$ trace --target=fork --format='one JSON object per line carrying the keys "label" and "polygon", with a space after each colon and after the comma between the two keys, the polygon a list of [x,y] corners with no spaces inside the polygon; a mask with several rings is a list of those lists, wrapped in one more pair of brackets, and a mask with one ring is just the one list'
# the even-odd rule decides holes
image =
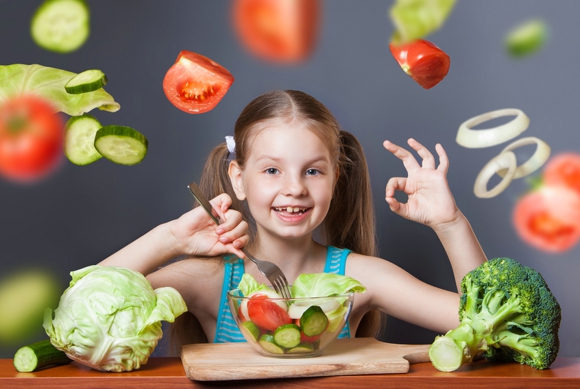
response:
{"label": "fork", "polygon": [[[275,264],[271,262],[257,259],[253,256],[243,247],[242,251],[249,259],[255,263],[259,271],[267,278],[274,288],[274,290],[284,298],[288,299],[292,297],[290,291],[288,281],[280,268]],[[194,181],[188,187],[193,196],[202,207],[208,214],[216,224],[220,225],[220,220],[212,214],[212,209],[214,208]]]}

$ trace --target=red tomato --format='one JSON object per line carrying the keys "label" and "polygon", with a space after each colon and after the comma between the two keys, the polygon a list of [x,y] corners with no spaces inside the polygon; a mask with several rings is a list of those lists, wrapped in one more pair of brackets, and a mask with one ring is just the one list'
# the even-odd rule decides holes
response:
{"label": "red tomato", "polygon": [[236,0],[233,5],[233,22],[241,40],[249,51],[262,58],[270,61],[295,63],[307,59],[315,44],[319,24],[320,6],[319,0],[294,0],[290,1],[272,0]]}
{"label": "red tomato", "polygon": [[44,99],[35,95],[23,95],[11,99],[0,105],[0,173],[7,178],[17,181],[30,181],[41,177],[53,170],[61,159],[62,153],[64,130],[64,122],[50,103]]}
{"label": "red tomato", "polygon": [[580,194],[564,186],[547,186],[530,193],[519,200],[514,211],[513,220],[516,230],[524,241],[535,247],[545,251],[556,252],[563,252],[575,245],[580,239]]}
{"label": "red tomato", "polygon": [[308,343],[313,343],[320,339],[324,333],[323,331],[321,334],[313,336],[307,336],[302,332],[300,333],[301,337],[301,342]]}
{"label": "red tomato", "polygon": [[450,59],[447,54],[434,44],[428,41],[419,39],[406,44],[398,45],[391,43],[389,47],[392,54],[403,70],[425,89],[430,89],[440,82],[447,74],[450,66]]}
{"label": "red tomato", "polygon": [[267,299],[267,297],[263,295],[257,295],[250,298],[248,302],[248,314],[251,321],[259,327],[266,330],[273,331],[280,326],[286,324],[290,324],[292,320],[284,309],[275,303]]}
{"label": "red tomato", "polygon": [[580,194],[580,154],[574,153],[562,153],[552,158],[546,165],[543,172],[543,180],[546,185],[564,185],[574,190]]}
{"label": "red tomato", "polygon": [[199,114],[212,110],[221,100],[225,95],[233,82],[234,78],[230,72],[219,64],[204,56],[190,51],[182,50],[175,62],[167,72],[163,81],[163,89],[169,101],[175,106],[185,112],[192,114]]}

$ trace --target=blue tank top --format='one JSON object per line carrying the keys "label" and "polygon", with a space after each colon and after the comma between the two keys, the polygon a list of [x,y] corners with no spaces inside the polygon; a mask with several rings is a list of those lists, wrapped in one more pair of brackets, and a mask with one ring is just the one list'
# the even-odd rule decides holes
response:
{"label": "blue tank top", "polygon": [[[238,285],[245,271],[243,259],[232,256],[228,256],[224,262],[224,277],[215,336],[213,343],[242,342],[246,342],[234,320],[227,301],[227,292],[238,287]],[[351,251],[347,249],[341,249],[331,246],[327,247],[327,254],[324,272],[345,275],[345,270],[346,258]],[[337,338],[350,338],[350,329],[348,321]]]}

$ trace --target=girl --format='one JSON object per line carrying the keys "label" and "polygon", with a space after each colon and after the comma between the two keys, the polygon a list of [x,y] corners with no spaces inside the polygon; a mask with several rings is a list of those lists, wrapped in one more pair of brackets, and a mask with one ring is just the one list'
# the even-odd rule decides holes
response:
{"label": "girl", "polygon": [[[234,134],[235,150],[223,142],[210,154],[199,185],[227,221],[218,227],[198,209],[157,228],[100,264],[125,266],[146,274],[154,287],[173,286],[181,293],[192,315],[182,315],[174,325],[177,351],[181,344],[203,341],[235,341],[243,339],[236,328],[228,327],[233,321],[225,300],[225,291],[236,287],[244,272],[251,274],[258,282],[267,283],[265,278],[239,250],[244,244],[255,257],[274,262],[283,270],[290,283],[301,273],[338,272],[352,277],[368,288],[365,294],[357,294],[344,336],[377,335],[380,322],[378,311],[444,334],[458,325],[459,293],[442,290],[422,282],[389,261],[376,257],[374,215],[367,167],[361,146],[353,135],[341,130],[330,112],[313,97],[299,91],[273,91],[258,97],[245,108],[236,122]],[[442,145],[435,146],[439,159],[438,167],[430,150],[411,138],[408,143],[422,158],[421,166],[409,151],[388,141],[383,146],[402,161],[409,176],[391,178],[386,185],[386,199],[392,211],[404,217],[430,226],[438,235],[449,257],[458,289],[464,274],[486,261],[485,256],[468,222],[456,205],[446,180],[448,160]],[[182,254],[195,255],[157,269],[167,260]],[[409,196],[406,204],[395,200],[395,191],[403,191]]]}

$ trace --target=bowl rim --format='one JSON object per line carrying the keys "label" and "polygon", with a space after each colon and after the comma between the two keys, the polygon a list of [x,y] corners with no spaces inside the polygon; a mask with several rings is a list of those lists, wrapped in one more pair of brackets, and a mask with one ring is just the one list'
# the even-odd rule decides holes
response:
{"label": "bowl rim", "polygon": [[[287,298],[281,297],[269,297],[265,300],[278,301],[310,301],[314,300],[315,301],[324,299],[335,298],[344,298],[348,299],[355,295],[355,291],[348,291],[347,293],[327,296],[298,297]],[[234,292],[239,291],[241,292],[239,288],[228,290],[226,294],[228,298],[233,298],[238,300],[251,299],[253,296],[238,296],[233,294]],[[269,287],[269,289],[273,291],[273,288]]]}

